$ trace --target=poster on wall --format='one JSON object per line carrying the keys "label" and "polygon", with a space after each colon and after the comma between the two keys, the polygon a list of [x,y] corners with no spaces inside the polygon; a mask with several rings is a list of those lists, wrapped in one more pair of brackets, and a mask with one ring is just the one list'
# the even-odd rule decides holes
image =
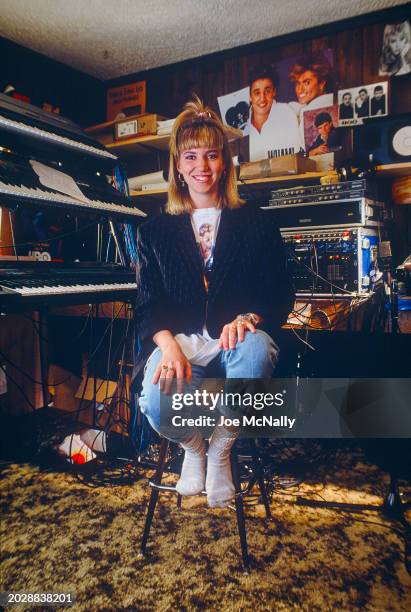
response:
{"label": "poster on wall", "polygon": [[249,124],[249,153],[250,161],[254,161],[296,153],[304,146],[299,129],[297,116],[288,103],[278,102],[277,97],[278,76],[270,65],[262,65],[254,68],[249,77],[250,89],[250,100],[251,110]]}
{"label": "poster on wall", "polygon": [[249,134],[249,115],[250,111],[249,100],[249,86],[242,89],[223,96],[218,97],[218,101],[220,113],[223,123],[234,128],[241,129],[244,136]]}
{"label": "poster on wall", "polygon": [[362,85],[354,88],[344,89],[338,91],[338,125],[342,127],[354,125],[361,125],[364,119],[373,117],[384,116],[388,115],[388,82],[383,82],[366,85]]}
{"label": "poster on wall", "polygon": [[333,51],[329,48],[325,48],[321,53],[308,57],[288,57],[273,63],[273,68],[277,75],[277,102],[299,102],[296,88],[298,77],[296,78],[297,67],[309,67],[313,73],[317,74],[322,73],[327,81],[327,91],[332,93],[333,77]]}
{"label": "poster on wall", "polygon": [[331,106],[313,110],[307,110],[304,114],[304,123],[305,149],[310,156],[314,156],[339,151],[342,149],[342,140],[341,129],[338,128],[338,105]]}
{"label": "poster on wall", "polygon": [[379,71],[379,76],[401,76],[411,73],[411,29],[410,20],[395,24],[387,24],[384,28],[382,46],[380,58]]}
{"label": "poster on wall", "polygon": [[334,80],[332,51],[327,48],[324,52],[299,58],[288,58],[274,64],[255,67],[249,76],[251,112],[249,122],[249,158],[253,161],[297,153],[305,148],[304,122],[303,118],[306,111],[333,105],[333,86]]}
{"label": "poster on wall", "polygon": [[335,74],[332,49],[325,49],[324,51],[316,54],[303,56],[293,63],[288,74],[289,80],[294,84],[294,98],[289,102],[290,106],[297,115],[301,139],[305,146],[304,119],[305,112],[332,106],[334,102],[334,93]]}

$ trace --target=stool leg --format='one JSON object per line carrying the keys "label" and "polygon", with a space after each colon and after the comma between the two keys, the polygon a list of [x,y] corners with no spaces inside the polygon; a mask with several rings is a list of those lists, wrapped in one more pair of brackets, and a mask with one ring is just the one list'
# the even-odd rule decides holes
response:
{"label": "stool leg", "polygon": [[[159,492],[157,488],[153,487],[152,489],[148,508],[146,518],[141,544],[141,552],[144,554],[146,550],[146,546],[156,506],[158,500]],[[160,445],[159,456],[156,472],[153,481],[156,484],[161,484],[161,481],[164,469],[167,453],[169,446],[169,441],[165,438],[163,438]]]}
{"label": "stool leg", "polygon": [[254,438],[249,438],[249,445],[252,458],[254,473],[258,483],[261,495],[263,502],[265,508],[266,518],[272,518],[267,490],[262,472],[261,465]]}
{"label": "stool leg", "polygon": [[236,516],[241,548],[243,569],[246,570],[249,568],[249,559],[246,532],[245,518],[244,514],[243,499],[241,494],[241,484],[239,472],[238,458],[235,444],[231,452],[231,465],[233,480],[235,487],[236,494],[235,499]]}

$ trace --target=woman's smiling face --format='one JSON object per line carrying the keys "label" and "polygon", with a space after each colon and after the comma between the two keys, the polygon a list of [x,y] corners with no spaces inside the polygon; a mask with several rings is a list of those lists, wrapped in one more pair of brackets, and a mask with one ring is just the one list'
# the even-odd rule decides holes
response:
{"label": "woman's smiling face", "polygon": [[224,163],[222,150],[217,148],[198,147],[185,150],[181,152],[177,166],[178,171],[183,177],[188,187],[190,195],[195,202],[195,195],[207,195],[214,196],[218,195],[219,185],[222,174],[224,170]]}

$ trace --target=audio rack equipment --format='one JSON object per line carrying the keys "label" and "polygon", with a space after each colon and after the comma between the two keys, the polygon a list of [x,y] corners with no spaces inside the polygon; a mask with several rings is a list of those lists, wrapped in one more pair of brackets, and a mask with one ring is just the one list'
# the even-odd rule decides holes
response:
{"label": "audio rack equipment", "polygon": [[377,200],[375,186],[365,179],[357,179],[325,185],[318,185],[300,186],[272,191],[268,206],[261,207],[276,215],[277,223],[280,229],[289,229],[294,230],[308,228],[315,229],[341,227],[375,227],[380,226],[383,220],[383,204]]}
{"label": "audio rack equipment", "polygon": [[263,209],[272,211],[276,216],[278,227],[282,230],[289,229],[293,230],[309,228],[314,229],[341,227],[376,227],[382,224],[383,212],[383,204],[367,198],[358,198],[356,199],[345,199],[323,202],[314,202],[306,204],[282,204],[274,206],[264,206]]}
{"label": "audio rack equipment", "polygon": [[283,230],[281,234],[286,245],[288,254],[288,267],[298,297],[324,297],[328,296],[341,297],[349,295],[365,295],[372,291],[374,284],[382,277],[377,267],[377,252],[379,240],[377,232],[373,229],[358,227],[351,227],[344,229],[340,228],[311,230],[305,230],[298,233],[288,230]]}
{"label": "audio rack equipment", "polygon": [[338,200],[345,199],[356,199],[366,197],[369,199],[376,199],[375,188],[364,179],[354,180],[324,185],[298,186],[286,189],[272,190],[271,195],[270,204],[274,206],[285,204],[295,204]]}
{"label": "audio rack equipment", "polygon": [[313,203],[332,202],[342,200],[351,200],[360,199],[365,195],[360,191],[356,192],[348,191],[343,191],[345,192],[328,193],[312,195],[304,195],[280,198],[272,197],[269,201],[270,206],[277,206],[309,204]]}

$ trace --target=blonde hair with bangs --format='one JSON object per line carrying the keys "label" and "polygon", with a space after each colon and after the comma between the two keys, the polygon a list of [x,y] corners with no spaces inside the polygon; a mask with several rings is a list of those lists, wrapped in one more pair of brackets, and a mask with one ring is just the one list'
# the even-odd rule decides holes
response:
{"label": "blonde hair with bangs", "polygon": [[169,178],[168,198],[166,206],[166,212],[176,215],[191,212],[194,208],[187,185],[182,183],[179,179],[177,165],[182,152],[189,149],[201,147],[221,149],[224,163],[224,171],[219,184],[219,197],[218,208],[239,208],[244,202],[239,197],[238,192],[235,171],[227,138],[224,131],[224,126],[216,113],[211,109],[205,106],[201,100],[196,96],[193,101],[187,103],[182,111],[175,120],[170,141]]}

